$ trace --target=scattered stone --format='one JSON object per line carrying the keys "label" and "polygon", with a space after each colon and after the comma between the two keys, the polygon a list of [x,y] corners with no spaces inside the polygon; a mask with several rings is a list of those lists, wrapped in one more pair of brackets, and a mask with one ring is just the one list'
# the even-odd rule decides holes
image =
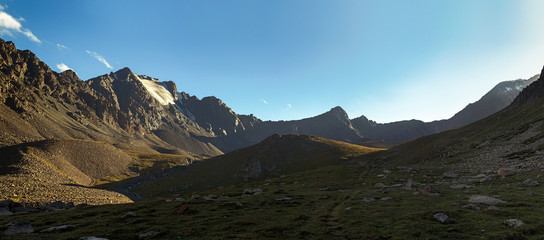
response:
{"label": "scattered stone", "polygon": [[321,188],[318,190],[325,191],[334,191],[337,189],[335,187],[331,186],[326,186],[328,187]]}
{"label": "scattered stone", "polygon": [[502,177],[510,176],[511,175],[515,174],[515,170],[512,168],[500,168],[497,173],[497,176]]}
{"label": "scattered stone", "polygon": [[378,174],[377,177],[380,178],[385,178],[385,175],[383,174]]}
{"label": "scattered stone", "polygon": [[466,204],[468,205],[464,205],[460,208],[471,210],[478,210],[482,209],[478,206],[473,204]]}
{"label": "scattered stone", "polygon": [[450,187],[450,188],[455,189],[470,188],[475,187],[473,186],[472,186],[464,184],[452,184]]}
{"label": "scattered stone", "polygon": [[389,200],[393,200],[393,198],[391,197],[382,197],[384,198],[380,198],[380,200],[385,201]]}
{"label": "scattered stone", "polygon": [[0,216],[8,215],[12,215],[14,213],[8,210],[10,209],[7,207],[0,207]]}
{"label": "scattered stone", "polygon": [[436,220],[442,223],[445,223],[449,218],[445,213],[439,212],[437,214],[436,212],[433,216]]}
{"label": "scattered stone", "polygon": [[182,197],[178,197],[180,198],[177,198],[173,201],[186,201],[186,199]]}
{"label": "scattered stone", "polygon": [[417,195],[421,193],[417,191],[412,193],[414,194],[412,195]]}
{"label": "scattered stone", "polygon": [[244,189],[242,196],[243,195],[255,195],[259,194],[263,192],[261,189],[257,188],[253,189]]}
{"label": "scattered stone", "polygon": [[437,195],[439,194],[439,190],[431,186],[427,186],[420,191],[422,194],[429,195]]}
{"label": "scattered stone", "polygon": [[75,225],[59,225],[61,226],[56,226],[45,229],[40,232],[42,233],[46,233],[60,231],[64,231],[69,230],[75,227]]}
{"label": "scattered stone", "polygon": [[278,198],[275,200],[280,201],[290,201],[294,199],[291,197],[284,197],[282,198]]}
{"label": "scattered stone", "polygon": [[233,202],[234,206],[239,208],[244,206],[242,203],[238,202]]}
{"label": "scattered stone", "polygon": [[138,236],[140,240],[141,239],[142,239],[156,236],[160,234],[160,232],[156,231],[148,231],[150,232],[143,233]]}
{"label": "scattered stone", "polygon": [[387,170],[383,170],[383,173],[386,174],[391,174],[391,171]]}
{"label": "scattered stone", "polygon": [[472,177],[475,178],[485,178],[489,177],[485,174],[479,174],[475,176]]}
{"label": "scattered stone", "polygon": [[380,188],[382,188],[386,187],[386,185],[382,183],[377,183],[373,186]]}
{"label": "scattered stone", "polygon": [[538,186],[539,184],[540,183],[535,180],[529,179],[528,179],[524,181],[523,184],[525,186]]}
{"label": "scattered stone", "polygon": [[283,194],[286,192],[282,189],[279,189],[279,190],[272,192],[275,194]]}
{"label": "scattered stone", "polygon": [[123,215],[122,214],[122,218],[132,217],[136,217],[137,216],[135,212],[130,211],[128,212]]}
{"label": "scattered stone", "polygon": [[443,178],[456,178],[458,177],[458,173],[457,175],[454,171],[446,171],[448,172],[444,172],[442,175]]}
{"label": "scattered stone", "polygon": [[371,197],[365,197],[363,200],[363,201],[369,203],[367,202],[371,202],[375,201],[375,198]]}
{"label": "scattered stone", "polygon": [[197,194],[193,194],[190,199],[191,200],[197,200],[201,198],[201,196]]}
{"label": "scattered stone", "polygon": [[33,233],[34,231],[34,229],[31,224],[30,221],[11,221],[13,222],[9,222],[6,226],[9,226],[7,230],[4,231],[4,234],[9,235],[13,235],[23,233]]}
{"label": "scattered stone", "polygon": [[496,211],[500,210],[498,207],[494,206],[489,206],[484,210],[492,211]]}
{"label": "scattered stone", "polygon": [[469,199],[468,201],[471,203],[481,203],[489,205],[503,204],[508,203],[504,201],[499,199],[483,195],[472,195]]}
{"label": "scattered stone", "polygon": [[507,225],[507,226],[516,228],[525,225],[525,224],[522,220],[516,219],[510,219],[503,221],[503,224]]}
{"label": "scattered stone", "polygon": [[345,210],[347,211],[352,209],[351,205],[350,207],[346,207]]}
{"label": "scattered stone", "polygon": [[405,183],[405,188],[410,189],[414,186],[414,182],[412,178],[409,178],[407,181],[406,185]]}
{"label": "scattered stone", "polygon": [[82,237],[78,240],[108,240],[110,239],[104,238],[100,238],[92,236],[84,236],[86,237]]}

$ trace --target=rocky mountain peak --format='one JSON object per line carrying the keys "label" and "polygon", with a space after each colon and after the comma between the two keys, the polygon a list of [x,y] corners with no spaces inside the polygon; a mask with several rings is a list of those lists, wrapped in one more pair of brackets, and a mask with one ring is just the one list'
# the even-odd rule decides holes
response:
{"label": "rocky mountain peak", "polygon": [[535,81],[525,88],[514,100],[510,106],[510,107],[514,107],[526,105],[529,105],[538,101],[544,98],[544,68],[543,68],[540,75],[539,79]]}

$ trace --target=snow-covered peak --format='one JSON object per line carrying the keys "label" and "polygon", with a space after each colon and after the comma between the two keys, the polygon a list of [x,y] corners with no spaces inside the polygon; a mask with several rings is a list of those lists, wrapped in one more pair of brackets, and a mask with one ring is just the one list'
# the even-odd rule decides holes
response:
{"label": "snow-covered peak", "polygon": [[144,86],[151,95],[154,98],[161,104],[163,105],[174,104],[174,98],[170,92],[165,88],[165,86],[156,79],[143,75],[137,76],[139,75],[135,75],[136,77]]}

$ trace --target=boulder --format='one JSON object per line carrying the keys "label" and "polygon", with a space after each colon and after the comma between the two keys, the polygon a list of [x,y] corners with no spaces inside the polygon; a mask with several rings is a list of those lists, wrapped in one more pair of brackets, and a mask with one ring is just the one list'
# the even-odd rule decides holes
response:
{"label": "boulder", "polygon": [[503,224],[507,225],[507,226],[516,228],[525,225],[525,224],[522,220],[516,219],[510,219],[503,221]]}
{"label": "boulder", "polygon": [[156,236],[160,234],[160,232],[156,231],[150,231],[143,233],[138,236],[139,239],[143,239],[152,237]]}
{"label": "boulder", "polygon": [[457,175],[454,171],[446,171],[448,172],[444,172],[442,175],[443,178],[454,178],[458,177],[458,173]]}
{"label": "boulder", "polygon": [[34,229],[31,224],[30,221],[12,221],[7,224],[7,226],[9,226],[7,230],[4,231],[4,234],[9,235],[13,235],[23,233],[33,233],[34,231]]}
{"label": "boulder", "polygon": [[436,212],[433,216],[436,220],[442,223],[445,223],[449,218],[445,213],[439,212],[437,214]]}
{"label": "boulder", "polygon": [[14,213],[10,211],[8,207],[0,207],[0,216],[7,215],[11,215]]}
{"label": "boulder", "polygon": [[499,199],[483,195],[471,195],[468,201],[471,203],[480,203],[489,205],[504,204],[508,202]]}
{"label": "boulder", "polygon": [[75,227],[75,225],[59,225],[61,226],[56,226],[50,227],[41,231],[41,233],[55,232],[60,231],[64,231],[69,230]]}
{"label": "boulder", "polygon": [[539,184],[540,183],[535,180],[531,179],[528,179],[524,181],[523,184],[525,186],[538,186]]}
{"label": "boulder", "polygon": [[502,177],[510,176],[511,175],[515,174],[515,170],[512,168],[500,168],[497,173],[497,176]]}
{"label": "boulder", "polygon": [[427,186],[420,191],[422,194],[429,195],[435,195],[439,194],[439,190],[431,186]]}

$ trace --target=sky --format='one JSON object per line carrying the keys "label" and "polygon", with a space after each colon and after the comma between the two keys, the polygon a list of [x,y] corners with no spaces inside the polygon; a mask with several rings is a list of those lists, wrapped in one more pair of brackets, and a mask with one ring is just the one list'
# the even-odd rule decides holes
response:
{"label": "sky", "polygon": [[71,68],[84,80],[128,67],[135,73],[175,82],[179,90],[198,97],[217,96],[239,114],[252,114],[264,120],[294,120],[318,115],[340,105],[353,118],[363,115],[380,123],[413,119],[428,121],[449,118],[468,104],[476,101],[500,81],[531,77],[540,72],[544,63],[544,0],[455,0],[447,1],[417,0],[349,1],[296,0],[258,1],[253,0],[159,1],[54,0],[50,1],[0,0],[0,38],[14,42],[19,49],[29,49],[54,70],[59,72]]}

